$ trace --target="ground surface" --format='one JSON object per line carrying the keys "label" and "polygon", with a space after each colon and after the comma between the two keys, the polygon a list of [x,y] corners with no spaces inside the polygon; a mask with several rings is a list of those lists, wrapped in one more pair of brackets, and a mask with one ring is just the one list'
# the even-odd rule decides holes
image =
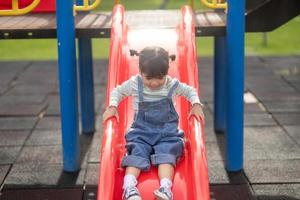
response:
{"label": "ground surface", "polygon": [[[100,118],[104,105],[107,68],[108,60],[96,60],[94,69],[97,121],[97,132],[93,135],[81,135],[81,170],[75,174],[62,172],[61,134],[60,125],[59,96],[57,82],[57,65],[55,61],[17,62],[0,62],[0,168],[1,200],[13,200],[26,199],[35,200],[46,199],[50,200],[83,199],[95,199],[99,164],[99,156],[101,141],[101,122]],[[224,167],[224,147],[225,137],[221,134],[215,134],[213,130],[213,62],[211,58],[200,58],[198,62],[202,101],[206,104],[206,142],[212,199],[225,200],[244,200],[248,199],[271,200],[296,200],[300,198],[300,56],[292,56],[288,57],[246,57],[245,90],[247,96],[255,95],[257,102],[251,103],[245,103],[244,154],[244,170],[238,173],[227,173]]]}

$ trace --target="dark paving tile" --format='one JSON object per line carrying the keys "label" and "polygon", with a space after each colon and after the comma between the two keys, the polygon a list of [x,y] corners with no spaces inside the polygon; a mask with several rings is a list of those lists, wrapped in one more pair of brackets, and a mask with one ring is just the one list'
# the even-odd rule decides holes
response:
{"label": "dark paving tile", "polygon": [[218,161],[226,160],[225,159],[225,153],[226,153],[224,149],[225,149],[225,139],[221,140],[223,141],[215,142],[206,142],[206,148],[207,158],[209,162]]}
{"label": "dark paving tile", "polygon": [[227,172],[225,168],[225,164],[224,161],[214,161],[208,163],[209,181],[210,184],[229,184],[227,183],[234,184],[242,184],[247,183],[247,180],[245,175],[243,171],[237,172]]}
{"label": "dark paving tile", "polygon": [[245,103],[244,106],[244,112],[247,113],[261,113],[265,112],[265,108],[261,105],[258,103]]}
{"label": "dark paving tile", "polygon": [[244,156],[245,160],[271,159],[277,160],[294,159],[300,159],[300,148],[285,132],[281,127],[273,126],[275,127],[246,127],[244,130],[244,152],[245,150]]}
{"label": "dark paving tile", "polygon": [[[2,185],[2,184],[4,180],[4,179],[8,173],[10,168],[10,165],[0,165],[0,185]],[[0,195],[1,197],[1,193]]]}
{"label": "dark paving tile", "polygon": [[36,117],[0,117],[0,130],[30,130],[33,128],[35,123],[36,123],[37,119]]}
{"label": "dark paving tile", "polygon": [[201,101],[204,102],[212,102],[214,97],[214,94],[212,90],[201,90]]}
{"label": "dark paving tile", "polygon": [[61,145],[53,145],[49,146],[25,146],[16,161],[16,163],[27,163],[52,164],[57,164],[62,163],[62,154]]}
{"label": "dark paving tile", "polygon": [[49,130],[45,130],[35,129],[31,135],[30,136],[25,145],[35,145],[33,146],[40,145],[60,145],[61,143],[61,130],[57,129]]}
{"label": "dark paving tile", "polygon": [[105,85],[107,82],[107,70],[108,62],[106,61],[98,64],[97,62],[94,66],[94,84],[97,85]]}
{"label": "dark paving tile", "polygon": [[264,106],[266,107],[268,111],[273,113],[278,112],[296,112],[300,113],[300,102],[290,102],[286,101],[284,102],[264,102]]}
{"label": "dark paving tile", "polygon": [[1,166],[3,164],[10,164],[14,163],[21,149],[21,146],[15,146],[13,147],[0,147],[0,162]]}
{"label": "dark paving tile", "polygon": [[95,133],[94,132],[93,140],[91,146],[92,147],[88,150],[90,151],[89,154],[88,162],[97,163],[101,162],[100,161],[100,156],[102,140],[102,134],[101,130],[100,130]]}
{"label": "dark paving tile", "polygon": [[246,161],[244,170],[245,170],[246,175],[251,183],[253,184],[258,183],[299,183],[300,181],[300,159],[295,159],[277,160],[273,159],[275,160],[258,160]]}
{"label": "dark paving tile", "polygon": [[15,75],[14,74],[10,74],[6,75],[2,74],[0,76],[0,84],[3,85],[8,86],[14,79]]}
{"label": "dark paving tile", "polygon": [[102,130],[102,113],[101,115],[97,115],[95,116],[96,120],[95,122],[96,130]]}
{"label": "dark paving tile", "polygon": [[70,199],[75,200],[81,200],[83,195],[83,189],[81,188],[74,188],[70,189],[10,189],[4,190],[2,195],[1,198],[3,200],[21,200],[19,199],[26,200],[66,200]]}
{"label": "dark paving tile", "polygon": [[4,104],[0,105],[0,116],[36,116],[40,114],[47,106],[46,104],[42,105],[33,105],[15,104],[17,105],[9,104]]}
{"label": "dark paving tile", "polygon": [[204,109],[205,123],[205,127],[209,126],[212,127],[213,127],[214,121],[213,122],[214,118],[213,120],[213,115],[210,111],[209,108],[205,107]]}
{"label": "dark paving tile", "polygon": [[84,182],[85,169],[81,169],[79,172],[73,173],[69,173],[63,172],[63,168],[62,164],[49,164],[27,163],[23,163],[21,164],[14,164],[10,172],[5,181],[4,185],[4,189],[11,188],[24,188],[25,186],[28,188],[37,188],[54,187],[58,188],[63,187],[67,187],[82,186]]}
{"label": "dark paving tile", "polygon": [[55,86],[54,84],[50,85],[51,84],[39,85],[34,84],[30,85],[24,85],[21,84],[17,85],[12,89],[7,92],[8,95],[20,95],[37,94],[46,94],[50,93],[54,91]]}
{"label": "dark paving tile", "polygon": [[208,142],[216,142],[217,140],[217,135],[219,135],[215,133],[214,128],[215,127],[209,126],[205,126],[204,130],[205,136],[205,141]]}
{"label": "dark paving tile", "polygon": [[44,94],[37,94],[33,95],[5,95],[1,97],[0,98],[0,105],[5,104],[13,104],[11,105],[23,104],[27,105],[28,103],[29,105],[36,104],[41,104],[45,101],[46,97],[46,95]]}
{"label": "dark paving tile", "polygon": [[285,125],[299,125],[300,123],[300,112],[298,113],[275,113],[273,114],[275,118],[279,121],[280,124]]}
{"label": "dark paving tile", "polygon": [[300,75],[299,70],[295,70],[294,73],[291,73],[287,75],[283,75],[284,79],[285,80],[289,82],[289,83],[296,82],[300,82]]}
{"label": "dark paving tile", "polygon": [[1,95],[8,89],[8,85],[2,84],[0,84],[0,95]]}
{"label": "dark paving tile", "polygon": [[[254,113],[264,113],[266,112],[264,106],[259,104],[260,103],[244,103],[244,112],[248,114],[249,112],[249,114]],[[214,106],[213,102],[208,104],[210,109],[213,111],[214,111]]]}
{"label": "dark paving tile", "polygon": [[27,131],[21,131],[5,130],[1,130],[0,133],[0,146],[22,146],[24,144],[25,140],[28,136],[30,132],[29,130]]}
{"label": "dark paving tile", "polygon": [[244,125],[247,126],[269,126],[276,125],[276,123],[273,119],[272,116],[266,113],[246,113],[244,116]]}
{"label": "dark paving tile", "polygon": [[284,127],[288,133],[294,140],[296,142],[300,145],[300,125],[297,125],[293,126],[284,126]]}
{"label": "dark paving tile", "polygon": [[[284,89],[291,91],[294,91],[294,89],[290,87],[290,85],[283,79],[281,77],[275,76],[274,75],[270,73],[269,75],[263,75],[251,76],[247,77],[247,79],[246,86],[250,88],[251,90],[256,91],[276,91]],[[263,86],[264,87],[259,87],[259,86]]]}
{"label": "dark paving tile", "polygon": [[[300,81],[294,81],[290,83],[292,84],[291,85],[300,92]],[[299,79],[300,79],[300,78],[299,77]]]}
{"label": "dark paving tile", "polygon": [[87,165],[87,171],[86,175],[85,180],[86,185],[92,186],[96,186],[98,185],[99,169],[100,166],[98,162],[98,164],[91,163]]}
{"label": "dark paving tile", "polygon": [[290,85],[291,83],[291,86],[295,88],[299,93],[300,91],[300,75],[299,71],[300,71],[299,69],[297,73],[299,74],[288,76],[284,76],[284,78]]}
{"label": "dark paving tile", "polygon": [[31,63],[27,61],[1,61],[0,64],[1,68],[0,66],[0,74],[13,73],[11,72],[15,73],[23,70],[25,66],[26,66]]}
{"label": "dark paving tile", "polygon": [[298,66],[300,61],[300,57],[298,56],[266,56],[262,58],[266,64],[267,62],[269,68],[278,68],[282,69],[287,68],[293,68]]}
{"label": "dark paving tile", "polygon": [[60,117],[45,117],[41,119],[38,123],[36,129],[59,129],[60,131],[61,127],[61,121]]}
{"label": "dark paving tile", "polygon": [[278,184],[262,184],[255,185],[257,184],[252,185],[252,188],[255,194],[255,195],[258,199],[259,200],[296,200],[300,199],[300,184],[282,184],[278,183]]}
{"label": "dark paving tile", "polygon": [[[50,105],[47,108],[45,115],[48,116],[59,116],[61,115],[60,110],[60,103],[59,96],[57,95],[49,95],[47,99],[47,103]],[[102,108],[101,110],[101,106],[104,106],[105,102],[105,90],[103,86],[101,86],[102,89],[100,93],[99,94],[95,93],[95,113],[97,114],[101,114],[102,116],[103,110]]]}
{"label": "dark paving tile", "polygon": [[22,72],[29,63],[30,62],[0,62],[0,84],[2,84],[6,85],[10,82],[21,72]]}
{"label": "dark paving tile", "polygon": [[97,198],[97,187],[95,186],[86,186],[86,189],[84,191],[83,200],[96,200]]}
{"label": "dark paving tile", "polygon": [[57,74],[56,70],[48,70],[42,69],[42,67],[39,68],[41,69],[36,68],[32,70],[31,67],[22,74],[18,80],[18,84],[27,85],[36,85],[34,84],[41,85],[52,85],[56,84],[57,80]]}
{"label": "dark paving tile", "polygon": [[248,185],[246,184],[242,184],[238,185],[211,185],[210,190],[211,196],[211,200],[255,200]]}
{"label": "dark paving tile", "polygon": [[46,100],[49,105],[48,106],[46,111],[45,116],[59,116],[60,114],[60,104],[59,95],[49,95]]}
{"label": "dark paving tile", "polygon": [[260,101],[286,101],[284,102],[293,101],[300,101],[300,94],[295,92],[289,91],[276,91],[274,92],[267,92],[263,94],[259,94],[256,92],[254,92],[257,97]]}

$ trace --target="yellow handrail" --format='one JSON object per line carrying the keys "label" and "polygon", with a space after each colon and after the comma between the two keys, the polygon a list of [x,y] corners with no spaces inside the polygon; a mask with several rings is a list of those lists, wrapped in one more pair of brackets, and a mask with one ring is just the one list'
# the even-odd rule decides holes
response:
{"label": "yellow handrail", "polygon": [[89,1],[90,0],[83,0],[83,5],[81,6],[74,5],[74,10],[77,11],[89,11],[95,9],[99,4],[100,6],[101,0],[95,0],[90,6]]}
{"label": "yellow handrail", "polygon": [[33,2],[31,4],[24,8],[19,8],[19,5],[18,0],[12,0],[12,9],[10,10],[0,10],[0,16],[5,16],[3,15],[10,16],[17,15],[21,15],[31,12],[34,8],[35,10],[36,6],[40,3],[40,0],[33,0]]}
{"label": "yellow handrail", "polygon": [[227,2],[220,3],[225,0],[201,0],[202,3],[206,6],[210,8],[217,9],[219,8],[223,9],[227,9]]}

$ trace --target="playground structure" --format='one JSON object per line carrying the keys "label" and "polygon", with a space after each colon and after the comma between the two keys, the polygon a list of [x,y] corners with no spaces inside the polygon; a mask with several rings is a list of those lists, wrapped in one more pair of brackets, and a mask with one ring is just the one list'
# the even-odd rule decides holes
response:
{"label": "playground structure", "polygon": [[[242,169],[243,165],[243,84],[244,80],[243,75],[243,52],[244,28],[249,31],[258,31],[266,27],[262,25],[258,28],[253,24],[249,23],[244,24],[244,1],[227,1],[228,8],[227,14],[221,11],[215,12],[213,11],[202,14],[194,13],[195,23],[195,36],[215,36],[215,129],[226,133],[227,145],[227,153],[226,168],[230,171],[236,171]],[[59,50],[60,82],[62,117],[62,128],[64,152],[64,169],[67,171],[75,171],[79,168],[78,157],[79,148],[78,141],[78,131],[77,100],[77,87],[75,52],[75,36],[73,10],[73,3],[69,1],[57,3],[57,29],[53,26],[50,33],[37,32],[43,28],[35,29],[1,29],[1,38],[46,38],[56,37],[56,29],[58,38]],[[94,36],[86,35],[86,31],[91,29],[77,28],[76,30],[77,36],[80,37],[79,46],[80,77],[83,120],[83,132],[89,133],[94,131],[94,119],[93,112],[87,111],[93,107],[92,76],[92,58],[89,38],[93,37],[105,37],[109,36],[110,26],[107,22],[107,27],[103,26],[93,31]],[[259,10],[256,12],[246,12],[246,20],[255,22],[255,17],[251,17],[247,18],[249,16],[259,16],[258,11],[269,6],[273,7],[281,1],[256,1],[256,7],[247,3],[249,10]],[[290,13],[299,13],[299,7],[295,1],[290,1],[295,12]],[[86,20],[86,15],[77,14],[76,18],[80,18],[82,23]],[[100,21],[103,17],[110,18],[110,16],[105,14],[98,14],[96,18]],[[56,16],[53,14],[31,14],[27,16],[37,15],[37,19],[43,15]],[[205,24],[203,20],[206,17],[210,23]],[[292,14],[284,19],[288,20]],[[226,104],[222,100],[225,96]],[[83,24],[76,22],[77,26]],[[272,30],[278,26],[273,25]],[[6,26],[1,23],[3,28]],[[103,31],[103,34],[97,34]],[[287,4],[282,2],[283,5]]]}

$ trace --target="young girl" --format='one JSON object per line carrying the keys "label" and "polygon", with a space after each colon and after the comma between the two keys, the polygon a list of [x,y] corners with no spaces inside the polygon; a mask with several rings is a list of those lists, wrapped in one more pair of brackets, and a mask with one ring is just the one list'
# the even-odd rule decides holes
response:
{"label": "young girl", "polygon": [[141,200],[139,192],[137,188],[137,178],[141,171],[147,171],[150,167],[150,159],[152,164],[158,166],[158,173],[160,180],[160,188],[154,191],[155,197],[160,200],[172,200],[173,196],[171,191],[172,183],[176,161],[181,155],[183,151],[183,132],[178,129],[178,115],[174,107],[172,100],[174,96],[184,96],[192,105],[189,116],[193,115],[199,120],[204,118],[201,104],[195,89],[167,75],[169,66],[169,59],[175,60],[175,55],[169,56],[167,51],[160,47],[146,47],[139,54],[135,51],[131,51],[131,55],[139,55],[139,66],[140,74],[131,77],[131,78],[115,88],[111,93],[110,98],[110,103],[103,115],[103,122],[109,118],[114,117],[118,118],[118,112],[117,108],[121,100],[127,96],[134,96],[135,120],[126,134],[126,144],[127,154],[122,161],[122,166],[126,168],[123,189],[123,199],[128,200]]}

